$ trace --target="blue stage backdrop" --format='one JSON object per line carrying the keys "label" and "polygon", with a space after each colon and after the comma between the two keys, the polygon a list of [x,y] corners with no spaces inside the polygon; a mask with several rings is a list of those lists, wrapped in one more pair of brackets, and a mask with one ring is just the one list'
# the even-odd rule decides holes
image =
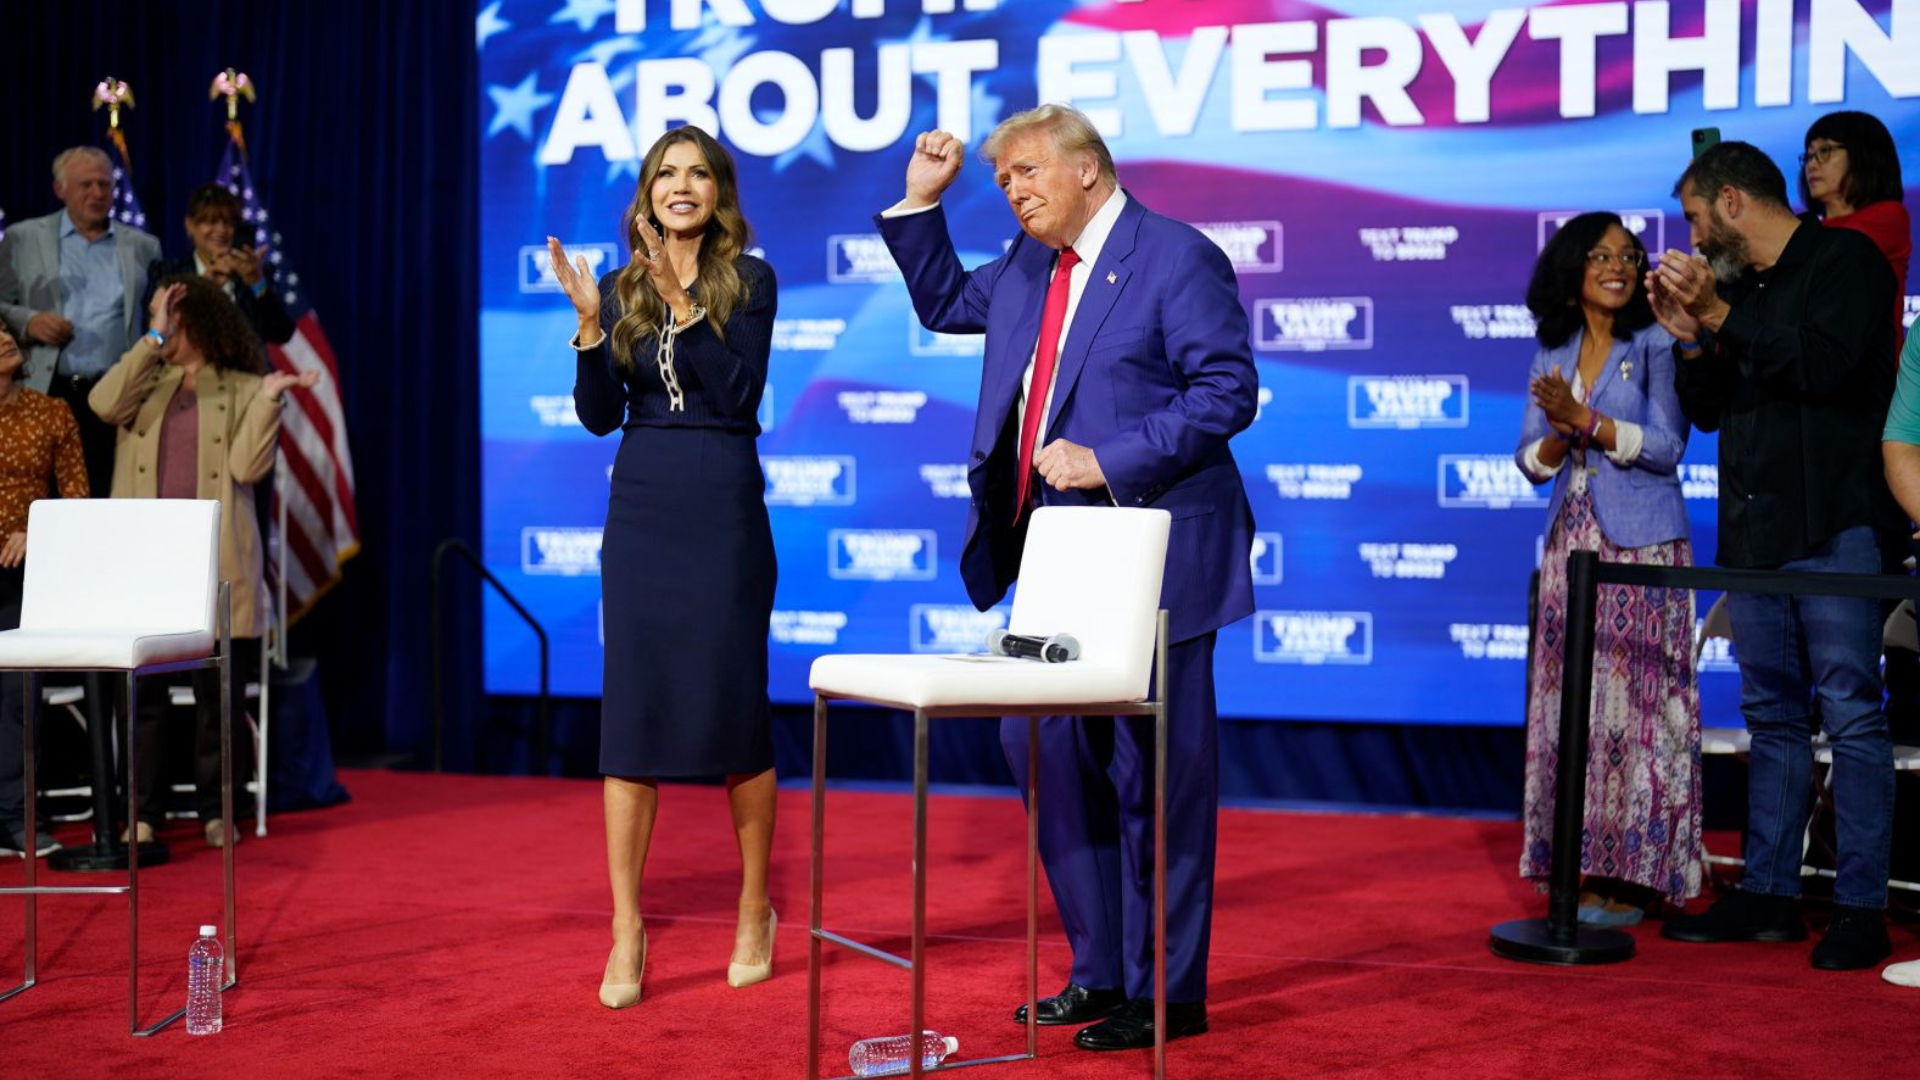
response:
{"label": "blue stage backdrop", "polygon": [[[1587,209],[1618,210],[1654,251],[1689,240],[1670,190],[1700,126],[1762,146],[1791,172],[1808,123],[1827,110],[1864,109],[1884,118],[1902,147],[1920,146],[1920,0],[1505,4],[1347,0],[1338,10],[1277,0],[486,0],[476,9],[482,95],[482,363],[485,559],[555,632],[555,692],[597,696],[601,683],[599,548],[616,438],[591,438],[572,413],[571,309],[553,281],[543,242],[552,233],[599,272],[625,264],[620,224],[645,149],[666,127],[693,122],[717,134],[738,157],[744,206],[782,293],[760,443],[781,573],[769,638],[773,698],[805,701],[808,664],[824,651],[973,651],[1007,611],[975,612],[956,574],[981,341],[923,331],[870,217],[899,199],[913,136],[940,126],[976,145],[999,119],[1047,100],[1074,103],[1103,127],[1129,194],[1210,234],[1238,268],[1262,384],[1258,419],[1233,443],[1257,517],[1257,615],[1224,630],[1217,651],[1225,716],[1514,724],[1523,718],[1527,577],[1540,555],[1545,499],[1512,465],[1534,340],[1522,295],[1536,251],[1562,220]],[[1016,227],[985,166],[973,159],[947,198],[957,241],[969,265],[997,256]],[[487,687],[529,693],[537,668],[526,630],[499,604],[487,610]],[[1701,562],[1715,552],[1716,445],[1696,434],[1682,470]],[[1710,715],[1732,714],[1731,659],[1710,651],[1704,665]]]}

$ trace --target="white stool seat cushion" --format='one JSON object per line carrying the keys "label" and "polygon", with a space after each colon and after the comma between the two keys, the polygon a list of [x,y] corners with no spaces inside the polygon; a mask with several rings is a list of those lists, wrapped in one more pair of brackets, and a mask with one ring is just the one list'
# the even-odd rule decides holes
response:
{"label": "white stool seat cushion", "polygon": [[1134,666],[1137,670],[1073,661],[1055,664],[1005,657],[967,657],[944,655],[843,654],[818,657],[811,666],[810,687],[817,693],[909,707],[981,706],[982,715],[992,715],[995,706],[1071,706],[1145,700],[1151,670]]}
{"label": "white stool seat cushion", "polygon": [[0,631],[0,669],[112,668],[127,669],[207,657],[215,651],[214,634],[204,629],[118,628],[109,630],[45,629]]}

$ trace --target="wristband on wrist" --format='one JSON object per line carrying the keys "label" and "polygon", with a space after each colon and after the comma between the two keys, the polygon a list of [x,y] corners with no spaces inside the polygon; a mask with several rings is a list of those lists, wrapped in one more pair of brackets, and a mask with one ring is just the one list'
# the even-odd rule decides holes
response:
{"label": "wristband on wrist", "polygon": [[167,336],[158,330],[150,328],[146,332],[144,336],[152,339],[156,347],[164,346],[167,340]]}
{"label": "wristband on wrist", "polygon": [[1583,435],[1583,442],[1591,443],[1597,432],[1603,417],[1595,410],[1590,410],[1590,420]]}
{"label": "wristband on wrist", "polygon": [[264,297],[268,290],[268,285],[264,275],[249,287],[256,298]]}

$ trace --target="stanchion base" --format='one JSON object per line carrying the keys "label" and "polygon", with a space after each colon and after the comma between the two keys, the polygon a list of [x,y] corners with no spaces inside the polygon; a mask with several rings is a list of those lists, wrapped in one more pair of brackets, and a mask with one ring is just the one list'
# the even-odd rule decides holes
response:
{"label": "stanchion base", "polygon": [[[58,871],[79,872],[124,871],[128,870],[128,846],[124,843],[96,842],[92,844],[63,848],[48,856],[48,868]],[[170,860],[170,850],[166,844],[155,841],[139,844],[139,860],[143,869],[164,864]]]}
{"label": "stanchion base", "polygon": [[1586,965],[1621,962],[1632,958],[1635,952],[1635,939],[1625,932],[1602,928],[1577,927],[1572,937],[1552,935],[1546,919],[1524,919],[1497,924],[1490,932],[1489,947],[1494,954],[1507,959],[1542,964],[1565,965]]}

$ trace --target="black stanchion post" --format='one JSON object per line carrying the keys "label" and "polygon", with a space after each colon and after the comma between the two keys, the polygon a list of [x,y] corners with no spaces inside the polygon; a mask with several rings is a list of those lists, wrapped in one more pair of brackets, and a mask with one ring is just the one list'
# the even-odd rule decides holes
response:
{"label": "black stanchion post", "polygon": [[1548,919],[1512,920],[1493,927],[1488,945],[1495,954],[1510,959],[1549,964],[1576,965],[1618,962],[1633,957],[1634,938],[1618,930],[1579,927],[1577,920],[1579,865],[1584,817],[1584,793],[1587,769],[1599,560],[1595,551],[1575,551],[1569,555],[1567,613],[1564,629],[1564,658]]}

